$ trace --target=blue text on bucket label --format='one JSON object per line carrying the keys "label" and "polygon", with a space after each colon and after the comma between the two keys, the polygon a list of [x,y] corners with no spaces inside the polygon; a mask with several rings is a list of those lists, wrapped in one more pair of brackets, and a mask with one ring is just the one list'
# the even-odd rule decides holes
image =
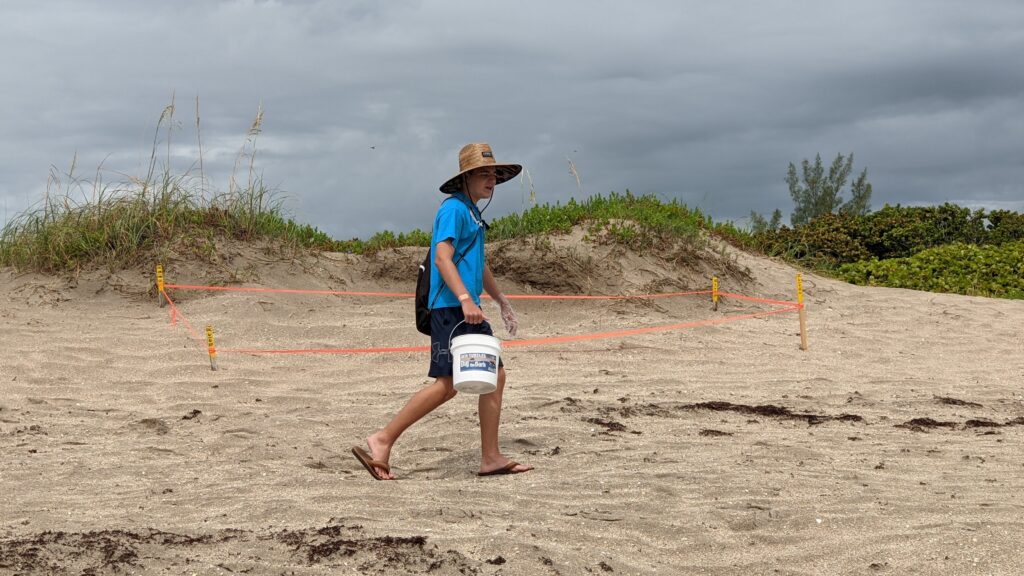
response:
{"label": "blue text on bucket label", "polygon": [[460,369],[462,372],[471,371],[480,371],[496,373],[497,367],[497,357],[492,354],[474,352],[469,353],[463,353],[459,355]]}

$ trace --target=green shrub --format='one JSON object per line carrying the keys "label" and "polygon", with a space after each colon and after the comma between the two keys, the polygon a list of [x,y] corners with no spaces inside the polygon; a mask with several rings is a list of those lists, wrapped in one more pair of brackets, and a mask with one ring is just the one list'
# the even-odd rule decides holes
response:
{"label": "green shrub", "polygon": [[1006,210],[996,210],[991,212],[986,216],[990,224],[988,230],[988,243],[995,244],[1020,240],[1024,240],[1024,214],[1019,213]]}
{"label": "green shrub", "polygon": [[985,245],[1024,240],[1024,216],[1014,212],[974,210],[947,203],[939,206],[921,207],[884,206],[880,211],[864,215],[828,214],[797,228],[782,227],[777,230],[763,229],[741,240],[745,246],[769,255],[782,257],[796,263],[821,270],[830,270],[840,265],[870,259],[883,260],[908,257],[928,249],[955,243]]}
{"label": "green shrub", "polygon": [[796,228],[783,227],[777,230],[766,230],[752,236],[750,242],[754,248],[768,255],[780,257],[815,269],[829,269],[844,263],[855,262],[872,256],[861,240],[857,224],[858,217],[842,214],[827,214],[812,221],[807,225]]}
{"label": "green shrub", "polygon": [[940,206],[918,207],[885,206],[880,210],[865,216],[859,223],[859,237],[874,258],[883,259],[907,257],[929,248],[955,243],[982,244],[988,241],[984,210],[973,211],[968,208],[946,203]]}
{"label": "green shrub", "polygon": [[895,287],[929,291],[1007,298],[1024,298],[1024,240],[993,245],[979,245],[959,243],[924,250],[910,257],[881,260],[872,260],[846,264],[839,267],[837,273],[840,278],[849,282],[862,285]]}

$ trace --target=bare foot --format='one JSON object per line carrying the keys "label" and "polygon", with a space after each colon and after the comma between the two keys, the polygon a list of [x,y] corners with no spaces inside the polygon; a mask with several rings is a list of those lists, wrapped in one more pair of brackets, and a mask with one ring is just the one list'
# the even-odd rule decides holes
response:
{"label": "bare foot", "polygon": [[[392,445],[383,438],[382,432],[378,431],[366,439],[369,450],[374,460],[385,463],[389,463],[390,452]],[[382,479],[391,480],[395,479],[395,475],[388,470],[374,467]]]}

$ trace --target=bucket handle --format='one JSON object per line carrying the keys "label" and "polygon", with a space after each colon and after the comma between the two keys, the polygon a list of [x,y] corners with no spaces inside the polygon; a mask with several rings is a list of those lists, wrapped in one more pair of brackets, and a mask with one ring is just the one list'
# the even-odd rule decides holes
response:
{"label": "bucket handle", "polygon": [[461,319],[459,323],[452,327],[452,332],[449,333],[449,354],[452,354],[452,340],[455,336],[455,329],[461,325],[466,323],[466,319]]}
{"label": "bucket handle", "polygon": [[458,326],[466,322],[464,318],[463,320],[456,324],[452,329],[450,333],[449,339],[448,354],[451,354],[451,343],[453,338],[454,332]]}

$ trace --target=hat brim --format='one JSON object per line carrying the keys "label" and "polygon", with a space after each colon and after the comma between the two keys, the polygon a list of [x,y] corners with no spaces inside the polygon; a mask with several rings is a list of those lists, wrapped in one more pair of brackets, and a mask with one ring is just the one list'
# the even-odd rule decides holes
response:
{"label": "hat brim", "polygon": [[522,166],[517,164],[487,164],[463,171],[455,175],[440,186],[439,190],[444,193],[451,194],[462,190],[459,181],[462,176],[475,168],[494,167],[496,171],[496,185],[506,182],[519,175],[522,170]]}

